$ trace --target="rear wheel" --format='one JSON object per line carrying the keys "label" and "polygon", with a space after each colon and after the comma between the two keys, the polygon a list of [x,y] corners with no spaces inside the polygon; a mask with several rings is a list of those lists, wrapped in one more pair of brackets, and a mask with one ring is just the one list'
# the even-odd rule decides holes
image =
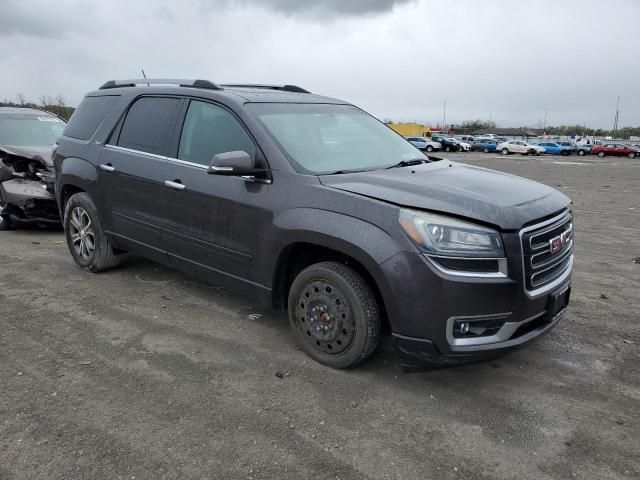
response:
{"label": "rear wheel", "polygon": [[371,289],[364,279],[353,269],[346,265],[336,262],[322,262],[311,266],[302,271],[294,280],[289,293],[289,320],[298,342],[308,355],[318,362],[331,367],[340,369],[353,367],[368,358],[377,346],[380,334],[380,314],[378,305]]}
{"label": "rear wheel", "polygon": [[426,151],[430,153],[433,152],[434,149],[433,148],[431,145],[429,145],[426,147]]}
{"label": "rear wheel", "polygon": [[561,153],[561,155],[565,156],[569,156],[570,152],[567,150],[563,150]]}
{"label": "rear wheel", "polygon": [[447,145],[445,148],[446,153],[447,152],[451,152],[452,151],[452,147]]}
{"label": "rear wheel", "polygon": [[600,151],[599,153],[598,151],[598,157],[602,158],[605,157],[605,153],[604,151]]}
{"label": "rear wheel", "polygon": [[507,148],[503,148],[501,151],[502,155],[508,155],[510,153],[508,149]]}
{"label": "rear wheel", "polygon": [[578,150],[577,154],[580,156],[584,156],[586,152],[583,150]]}
{"label": "rear wheel", "polygon": [[631,151],[628,155],[628,158],[634,158],[636,157],[636,153],[632,152]]}
{"label": "rear wheel", "polygon": [[63,223],[68,247],[72,256],[77,264],[84,269],[96,273],[110,269],[118,265],[124,257],[115,253],[101,225],[94,202],[88,194],[81,192],[73,195],[66,203]]}
{"label": "rear wheel", "polygon": [[490,150],[489,149],[485,147],[483,150],[484,153],[489,153]]}

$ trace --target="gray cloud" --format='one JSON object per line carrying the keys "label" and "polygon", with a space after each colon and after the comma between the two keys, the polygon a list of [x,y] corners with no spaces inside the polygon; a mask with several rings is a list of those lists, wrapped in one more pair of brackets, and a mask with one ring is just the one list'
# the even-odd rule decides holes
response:
{"label": "gray cloud", "polygon": [[329,18],[369,16],[392,11],[396,6],[415,2],[418,0],[200,0],[202,7],[208,11],[223,8],[240,9],[246,7],[252,7],[275,12],[291,17],[295,17],[312,21]]}
{"label": "gray cloud", "polygon": [[251,4],[265,8],[270,8],[281,13],[288,15],[303,15],[307,14],[336,16],[341,15],[359,15],[378,14],[390,11],[397,5],[413,2],[415,0],[352,0],[348,1],[342,0],[239,0],[240,3]]}
{"label": "gray cloud", "polygon": [[380,1],[208,0],[113,0],[109,1],[65,0],[0,0],[0,71],[11,73],[0,76],[0,98],[13,99],[18,91],[35,100],[41,95],[62,95],[75,106],[86,92],[95,89],[106,80],[139,76],[141,68],[155,77],[206,78],[216,82],[296,83],[316,92],[353,102],[381,118],[432,123],[442,122],[442,103],[447,98],[447,122],[453,123],[490,116],[501,126],[536,126],[548,109],[548,124],[586,123],[598,127],[612,127],[616,96],[622,96],[620,125],[640,125],[640,62],[634,61],[640,41],[640,1],[617,0],[615,22],[603,22],[602,0],[540,0],[531,6],[505,0],[459,0],[452,2],[429,0]]}

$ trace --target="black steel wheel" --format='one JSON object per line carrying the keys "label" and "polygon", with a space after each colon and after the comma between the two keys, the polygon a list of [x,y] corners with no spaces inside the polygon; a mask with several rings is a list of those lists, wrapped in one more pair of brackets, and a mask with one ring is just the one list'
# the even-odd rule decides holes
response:
{"label": "black steel wheel", "polygon": [[380,315],[378,305],[369,285],[355,270],[348,266],[337,262],[323,262],[311,266],[302,271],[295,279],[289,292],[289,319],[295,335],[299,343],[308,355],[320,363],[335,368],[349,368],[355,366],[370,356],[378,344],[380,332]]}

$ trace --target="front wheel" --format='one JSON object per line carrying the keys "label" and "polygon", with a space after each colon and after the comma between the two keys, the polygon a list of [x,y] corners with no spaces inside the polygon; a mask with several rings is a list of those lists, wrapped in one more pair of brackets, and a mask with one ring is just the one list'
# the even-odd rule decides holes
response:
{"label": "front wheel", "polygon": [[578,152],[577,152],[579,156],[584,156],[586,152],[583,150],[578,150]]}
{"label": "front wheel", "polygon": [[94,202],[87,193],[82,192],[73,195],[68,201],[65,207],[63,222],[67,244],[72,257],[81,268],[96,273],[110,269],[118,265],[122,259],[123,255],[116,255],[111,246],[109,240],[103,230]]}
{"label": "front wheel", "polygon": [[605,152],[601,151],[599,152],[598,153],[598,157],[602,158],[605,157]]}
{"label": "front wheel", "polygon": [[349,266],[336,262],[322,262],[310,266],[301,272],[295,279],[290,289],[288,301],[289,319],[297,341],[309,356],[320,363],[333,368],[343,369],[353,367],[368,358],[378,345],[380,334],[380,311],[373,292],[362,276]]}
{"label": "front wheel", "polygon": [[503,148],[501,151],[502,155],[507,155],[509,154],[509,150],[507,148]]}
{"label": "front wheel", "polygon": [[486,148],[486,146],[483,150],[484,153],[488,153],[490,152],[489,148]]}
{"label": "front wheel", "polygon": [[0,231],[6,231],[12,229],[12,224],[10,220],[9,215],[5,212],[6,204],[4,203],[0,193]]}
{"label": "front wheel", "polygon": [[632,152],[631,151],[628,155],[628,158],[634,158],[636,157],[636,153]]}
{"label": "front wheel", "polygon": [[426,147],[426,151],[430,153],[433,152],[434,149],[433,148],[431,145],[429,145]]}
{"label": "front wheel", "polygon": [[450,152],[452,151],[452,147],[450,146],[446,146],[445,149],[446,152]]}

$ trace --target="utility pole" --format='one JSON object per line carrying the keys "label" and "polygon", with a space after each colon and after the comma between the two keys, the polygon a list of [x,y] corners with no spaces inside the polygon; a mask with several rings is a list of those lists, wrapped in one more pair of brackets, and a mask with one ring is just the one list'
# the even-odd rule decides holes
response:
{"label": "utility pole", "polygon": [[543,124],[543,135],[546,135],[546,127],[547,123],[548,109],[545,109],[545,112]]}
{"label": "utility pole", "polygon": [[619,110],[620,96],[617,96],[617,100],[616,111],[614,120],[613,133],[613,138],[615,139],[617,135],[619,116]]}
{"label": "utility pole", "polygon": [[444,101],[443,112],[442,129],[443,134],[445,130],[446,112],[446,107],[447,101],[446,99]]}
{"label": "utility pole", "polygon": [[489,132],[487,133],[491,134],[492,126],[492,112],[490,112],[489,117],[489,121],[488,128]]}

